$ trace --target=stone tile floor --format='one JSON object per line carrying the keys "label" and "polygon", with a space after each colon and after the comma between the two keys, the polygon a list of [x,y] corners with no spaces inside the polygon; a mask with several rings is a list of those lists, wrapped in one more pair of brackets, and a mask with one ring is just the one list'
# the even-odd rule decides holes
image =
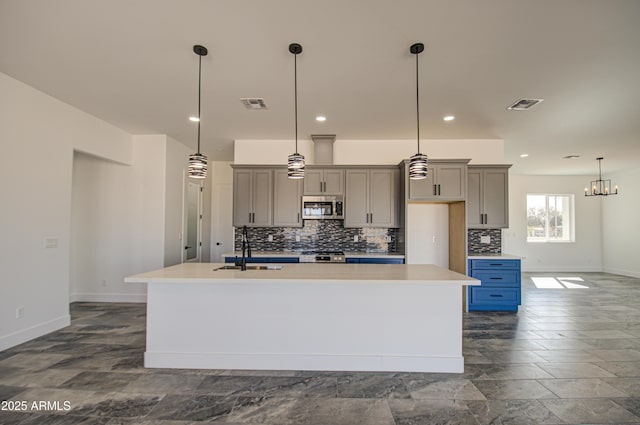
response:
{"label": "stone tile floor", "polygon": [[[219,424],[322,425],[345,424],[389,425],[456,424],[640,424],[640,279],[600,273],[560,274],[523,274],[523,305],[518,313],[476,312],[465,314],[464,327],[465,374],[312,372],[144,369],[145,309],[143,304],[77,303],[71,304],[71,326],[0,353],[0,424],[142,424]],[[533,281],[555,288],[537,288]],[[50,405],[32,404],[43,400]]]}

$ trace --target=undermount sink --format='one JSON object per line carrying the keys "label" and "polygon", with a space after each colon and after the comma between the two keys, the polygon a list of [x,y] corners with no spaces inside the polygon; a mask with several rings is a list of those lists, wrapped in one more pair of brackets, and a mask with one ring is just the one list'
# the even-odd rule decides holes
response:
{"label": "undermount sink", "polygon": [[[281,270],[283,266],[279,265],[262,265],[248,264],[246,266],[246,270]],[[221,267],[214,269],[214,271],[223,270],[241,270],[241,266],[231,265],[226,265]]]}

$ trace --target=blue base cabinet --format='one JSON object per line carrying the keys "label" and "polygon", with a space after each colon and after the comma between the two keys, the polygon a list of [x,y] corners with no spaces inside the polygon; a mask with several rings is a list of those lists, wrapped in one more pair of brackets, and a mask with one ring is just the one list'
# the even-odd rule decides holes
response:
{"label": "blue base cabinet", "polygon": [[468,311],[517,311],[521,301],[521,261],[517,259],[469,259],[468,264],[469,276],[481,280],[481,286],[468,286]]}
{"label": "blue base cabinet", "polygon": [[346,263],[357,264],[404,264],[404,258],[366,258],[358,257],[360,258],[352,257],[348,257],[345,259]]}
{"label": "blue base cabinet", "polygon": [[[299,263],[299,257],[252,257],[250,258],[246,258],[246,263]],[[225,263],[236,263],[236,257],[225,257]],[[237,260],[240,261],[242,257],[237,257]]]}

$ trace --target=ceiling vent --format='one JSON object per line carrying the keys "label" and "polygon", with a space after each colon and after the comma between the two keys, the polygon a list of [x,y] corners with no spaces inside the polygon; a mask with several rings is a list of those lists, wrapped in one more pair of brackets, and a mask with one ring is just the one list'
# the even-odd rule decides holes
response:
{"label": "ceiling vent", "polygon": [[253,110],[268,109],[264,101],[264,99],[260,98],[240,98],[241,102],[242,102],[246,109]]}
{"label": "ceiling vent", "polygon": [[543,101],[543,99],[521,99],[506,108],[508,110],[526,110]]}

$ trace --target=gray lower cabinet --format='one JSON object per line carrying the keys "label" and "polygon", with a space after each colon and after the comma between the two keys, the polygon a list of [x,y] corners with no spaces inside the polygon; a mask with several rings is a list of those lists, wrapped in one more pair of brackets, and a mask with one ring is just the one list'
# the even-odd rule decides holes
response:
{"label": "gray lower cabinet", "polygon": [[233,226],[241,226],[264,227],[272,225],[272,201],[273,189],[272,185],[273,177],[273,169],[234,169],[233,182]]}
{"label": "gray lower cabinet", "polygon": [[[408,184],[409,188],[408,195],[408,200],[441,201],[462,201],[466,199],[467,167],[468,159],[461,159],[459,160],[433,160],[429,161],[427,178],[420,180],[409,180]],[[408,167],[408,160],[405,165]]]}
{"label": "gray lower cabinet", "polygon": [[511,165],[493,165],[489,166],[479,165],[470,165],[467,171],[468,175],[467,196],[466,211],[467,209],[467,226],[470,228],[505,228],[509,227],[508,197],[508,171]]}
{"label": "gray lower cabinet", "polygon": [[306,167],[304,181],[304,195],[344,195],[344,181],[345,171],[341,169],[315,169]]}
{"label": "gray lower cabinet", "polygon": [[398,187],[399,171],[395,167],[391,169],[356,169],[346,170],[345,213],[344,227],[376,227],[389,228],[398,227]]}
{"label": "gray lower cabinet", "polygon": [[301,206],[302,188],[303,184],[301,179],[288,179],[288,170],[274,170],[273,212],[273,226],[284,227],[302,227],[301,210]]}

